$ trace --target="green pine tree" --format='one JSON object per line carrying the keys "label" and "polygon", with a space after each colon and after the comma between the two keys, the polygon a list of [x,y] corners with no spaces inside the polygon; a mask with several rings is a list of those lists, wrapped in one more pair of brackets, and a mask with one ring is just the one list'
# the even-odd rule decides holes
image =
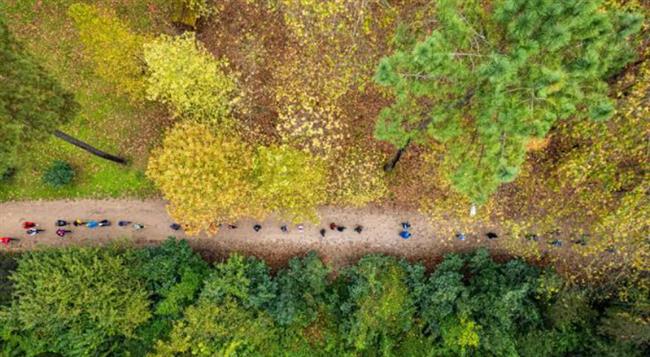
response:
{"label": "green pine tree", "polygon": [[443,165],[454,188],[476,203],[484,203],[501,184],[515,179],[526,156],[526,145],[531,138],[543,138],[557,120],[586,117],[603,121],[614,113],[614,103],[607,97],[608,87],[605,80],[631,60],[633,54],[627,38],[639,30],[642,19],[639,15],[604,11],[597,0],[575,2],[544,0],[496,0],[488,8],[480,1],[441,0],[437,2],[436,29],[423,41],[403,48],[380,62],[375,78],[378,83],[391,89],[395,97],[394,104],[382,111],[376,126],[376,137],[403,148],[411,142],[422,143],[432,139],[444,144],[447,154]]}

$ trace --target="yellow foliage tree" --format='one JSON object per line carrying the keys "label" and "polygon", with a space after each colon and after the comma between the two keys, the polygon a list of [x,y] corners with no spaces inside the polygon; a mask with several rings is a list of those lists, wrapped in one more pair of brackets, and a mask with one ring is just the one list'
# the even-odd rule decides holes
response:
{"label": "yellow foliage tree", "polygon": [[177,125],[166,134],[162,147],[155,151],[150,159],[147,174],[170,202],[168,209],[173,218],[187,226],[187,234],[195,234],[203,230],[216,234],[218,224],[233,221],[244,215],[250,214],[251,210],[255,205],[250,202],[251,188],[249,177],[253,162],[253,152],[238,136],[231,134],[215,134],[208,125],[191,122],[186,122]]}
{"label": "yellow foliage tree", "polygon": [[170,106],[174,115],[208,123],[223,123],[230,112],[231,106],[236,100],[235,92],[236,86],[234,78],[223,71],[228,62],[215,59],[196,39],[194,32],[189,32],[175,37],[163,35],[151,43],[145,45],[144,52],[144,58],[148,68],[148,86],[146,92],[147,98],[151,100],[157,100]]}
{"label": "yellow foliage tree", "polygon": [[304,220],[317,221],[317,215],[316,208],[325,202],[326,196],[326,169],[323,161],[305,152],[284,145],[280,146],[259,147],[256,155],[253,174],[256,187],[256,197],[260,202],[265,211],[276,211],[296,224]]}
{"label": "yellow foliage tree", "polygon": [[132,100],[142,100],[144,97],[145,85],[143,54],[143,45],[148,41],[147,37],[133,33],[127,26],[118,19],[106,13],[94,6],[86,4],[76,3],[69,7],[68,14],[72,19],[79,33],[79,36],[87,54],[95,66],[95,71],[100,77],[113,85],[120,93],[128,95]]}

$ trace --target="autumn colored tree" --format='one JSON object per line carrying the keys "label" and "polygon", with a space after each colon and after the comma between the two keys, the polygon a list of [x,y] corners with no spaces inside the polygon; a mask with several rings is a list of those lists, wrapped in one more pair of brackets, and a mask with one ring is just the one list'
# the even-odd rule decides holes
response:
{"label": "autumn colored tree", "polygon": [[204,230],[215,233],[219,224],[232,221],[250,212],[255,208],[250,199],[253,188],[250,183],[249,176],[253,166],[253,151],[235,135],[216,133],[207,125],[191,122],[185,122],[176,125],[166,134],[161,147],[154,152],[149,162],[147,174],[170,202],[168,209],[172,217],[187,226],[186,231],[192,234]]}
{"label": "autumn colored tree", "polygon": [[444,144],[446,155],[444,168],[454,188],[476,203],[483,203],[502,183],[514,180],[526,155],[526,145],[531,139],[544,137],[555,123],[575,116],[577,120],[587,117],[596,120],[607,120],[614,112],[614,103],[607,96],[608,86],[605,80],[629,62],[633,55],[628,38],[639,30],[641,19],[635,14],[606,11],[600,7],[600,1],[560,2],[517,0],[499,0],[487,7],[478,1],[445,0],[437,3],[436,28],[425,40],[399,50],[380,62],[375,78],[378,83],[391,89],[395,96],[395,103],[382,111],[376,126],[376,137],[403,148],[412,142],[435,140]]}
{"label": "autumn colored tree", "polygon": [[67,122],[74,117],[78,109],[78,105],[75,101],[73,95],[67,91],[39,65],[35,59],[25,51],[12,35],[0,16],[0,76],[1,80],[0,91],[0,177],[15,164],[20,143],[41,140],[56,131],[57,127]]}
{"label": "autumn colored tree", "polygon": [[196,40],[194,32],[188,32],[180,36],[173,36],[162,35],[152,42],[144,45],[144,58],[148,69],[147,88],[146,93],[149,100],[157,100],[168,105],[175,116],[211,123],[222,123],[227,120],[232,105],[236,98],[236,86],[235,79],[223,71],[228,62],[216,59]]}
{"label": "autumn colored tree", "polygon": [[253,177],[255,188],[256,201],[259,201],[266,212],[278,212],[294,222],[298,223],[304,220],[317,221],[316,208],[325,202],[326,196],[326,176],[324,162],[308,153],[284,145],[280,146],[259,147],[256,154],[253,167]]}
{"label": "autumn colored tree", "polygon": [[97,75],[114,86],[117,91],[127,95],[133,100],[143,100],[146,85],[145,78],[145,64],[143,60],[143,44],[149,40],[146,36],[133,33],[122,21],[96,6],[80,3],[76,3],[70,6],[68,13],[79,33],[80,38],[89,59],[94,64]]}

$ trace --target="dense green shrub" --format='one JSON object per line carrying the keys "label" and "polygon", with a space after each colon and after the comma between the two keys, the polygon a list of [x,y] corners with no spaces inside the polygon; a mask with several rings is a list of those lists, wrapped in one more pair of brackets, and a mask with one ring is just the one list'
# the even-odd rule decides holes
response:
{"label": "dense green shrub", "polygon": [[12,167],[7,167],[9,168],[0,169],[0,183],[9,181],[15,175],[16,171],[16,169]]}
{"label": "dense green shrub", "polygon": [[42,178],[43,182],[53,187],[57,188],[65,186],[71,183],[75,176],[75,172],[71,165],[65,161],[59,160],[55,160],[49,168],[45,172]]}

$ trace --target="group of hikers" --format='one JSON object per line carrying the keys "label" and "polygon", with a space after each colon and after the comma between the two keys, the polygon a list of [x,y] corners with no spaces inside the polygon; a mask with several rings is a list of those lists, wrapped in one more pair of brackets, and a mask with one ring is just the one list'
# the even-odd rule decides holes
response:
{"label": "group of hikers", "polygon": [[[64,237],[68,234],[74,232],[67,228],[71,226],[78,227],[85,227],[90,229],[94,229],[100,227],[107,227],[112,225],[111,221],[106,219],[98,220],[91,220],[85,221],[78,219],[71,222],[61,219],[55,221],[54,225],[56,229],[55,234],[60,237]],[[22,222],[22,228],[25,229],[25,233],[30,236],[35,236],[47,230],[38,227],[40,226],[34,222],[28,221]],[[138,230],[144,229],[144,224],[136,223],[129,221],[120,220],[118,222],[118,226],[123,227],[131,226],[133,229]],[[0,244],[7,245],[13,241],[18,241],[19,239],[8,237],[0,237]],[[172,230],[177,226],[176,230],[180,229],[180,225],[172,224]]]}
{"label": "group of hikers", "polygon": [[[111,226],[112,222],[106,219],[85,221],[78,219],[71,222],[59,218],[55,223],[55,232],[57,236],[64,237],[73,231],[67,228],[70,226],[79,227],[84,227],[92,229]],[[27,235],[34,236],[46,230],[41,228],[36,223],[29,221],[22,222],[22,227]],[[411,228],[411,224],[407,221],[401,223],[401,229],[398,234],[400,238],[407,240],[412,237]],[[120,220],[117,225],[124,228],[131,226],[135,230],[139,230],[144,229],[144,225],[139,223],[134,223],[130,221]],[[344,232],[348,227],[333,222],[329,224],[330,231]],[[18,239],[9,237],[0,237],[0,244],[7,245],[13,241],[18,241]],[[549,244],[556,247],[562,247],[562,241],[556,238],[549,241]],[[365,229],[362,225],[356,224],[352,230],[360,235]],[[487,232],[485,235],[489,241],[498,238],[497,234],[493,232]],[[540,238],[534,234],[529,234],[524,237],[528,240],[537,242]],[[586,240],[584,236],[579,239],[570,242],[581,245],[586,245]],[[183,227],[177,223],[172,223],[169,227],[176,232]],[[458,233],[454,236],[461,241],[465,241],[467,237],[464,233]],[[255,232],[262,231],[262,224],[256,223],[252,227]],[[280,230],[285,233],[289,233],[289,227],[285,224],[280,226]],[[327,233],[326,227],[319,230],[321,237],[325,237]],[[304,225],[299,223],[296,227],[300,232],[304,231]],[[237,229],[238,225],[228,224],[227,227],[231,229]],[[559,231],[550,232],[551,235],[559,235]]]}

